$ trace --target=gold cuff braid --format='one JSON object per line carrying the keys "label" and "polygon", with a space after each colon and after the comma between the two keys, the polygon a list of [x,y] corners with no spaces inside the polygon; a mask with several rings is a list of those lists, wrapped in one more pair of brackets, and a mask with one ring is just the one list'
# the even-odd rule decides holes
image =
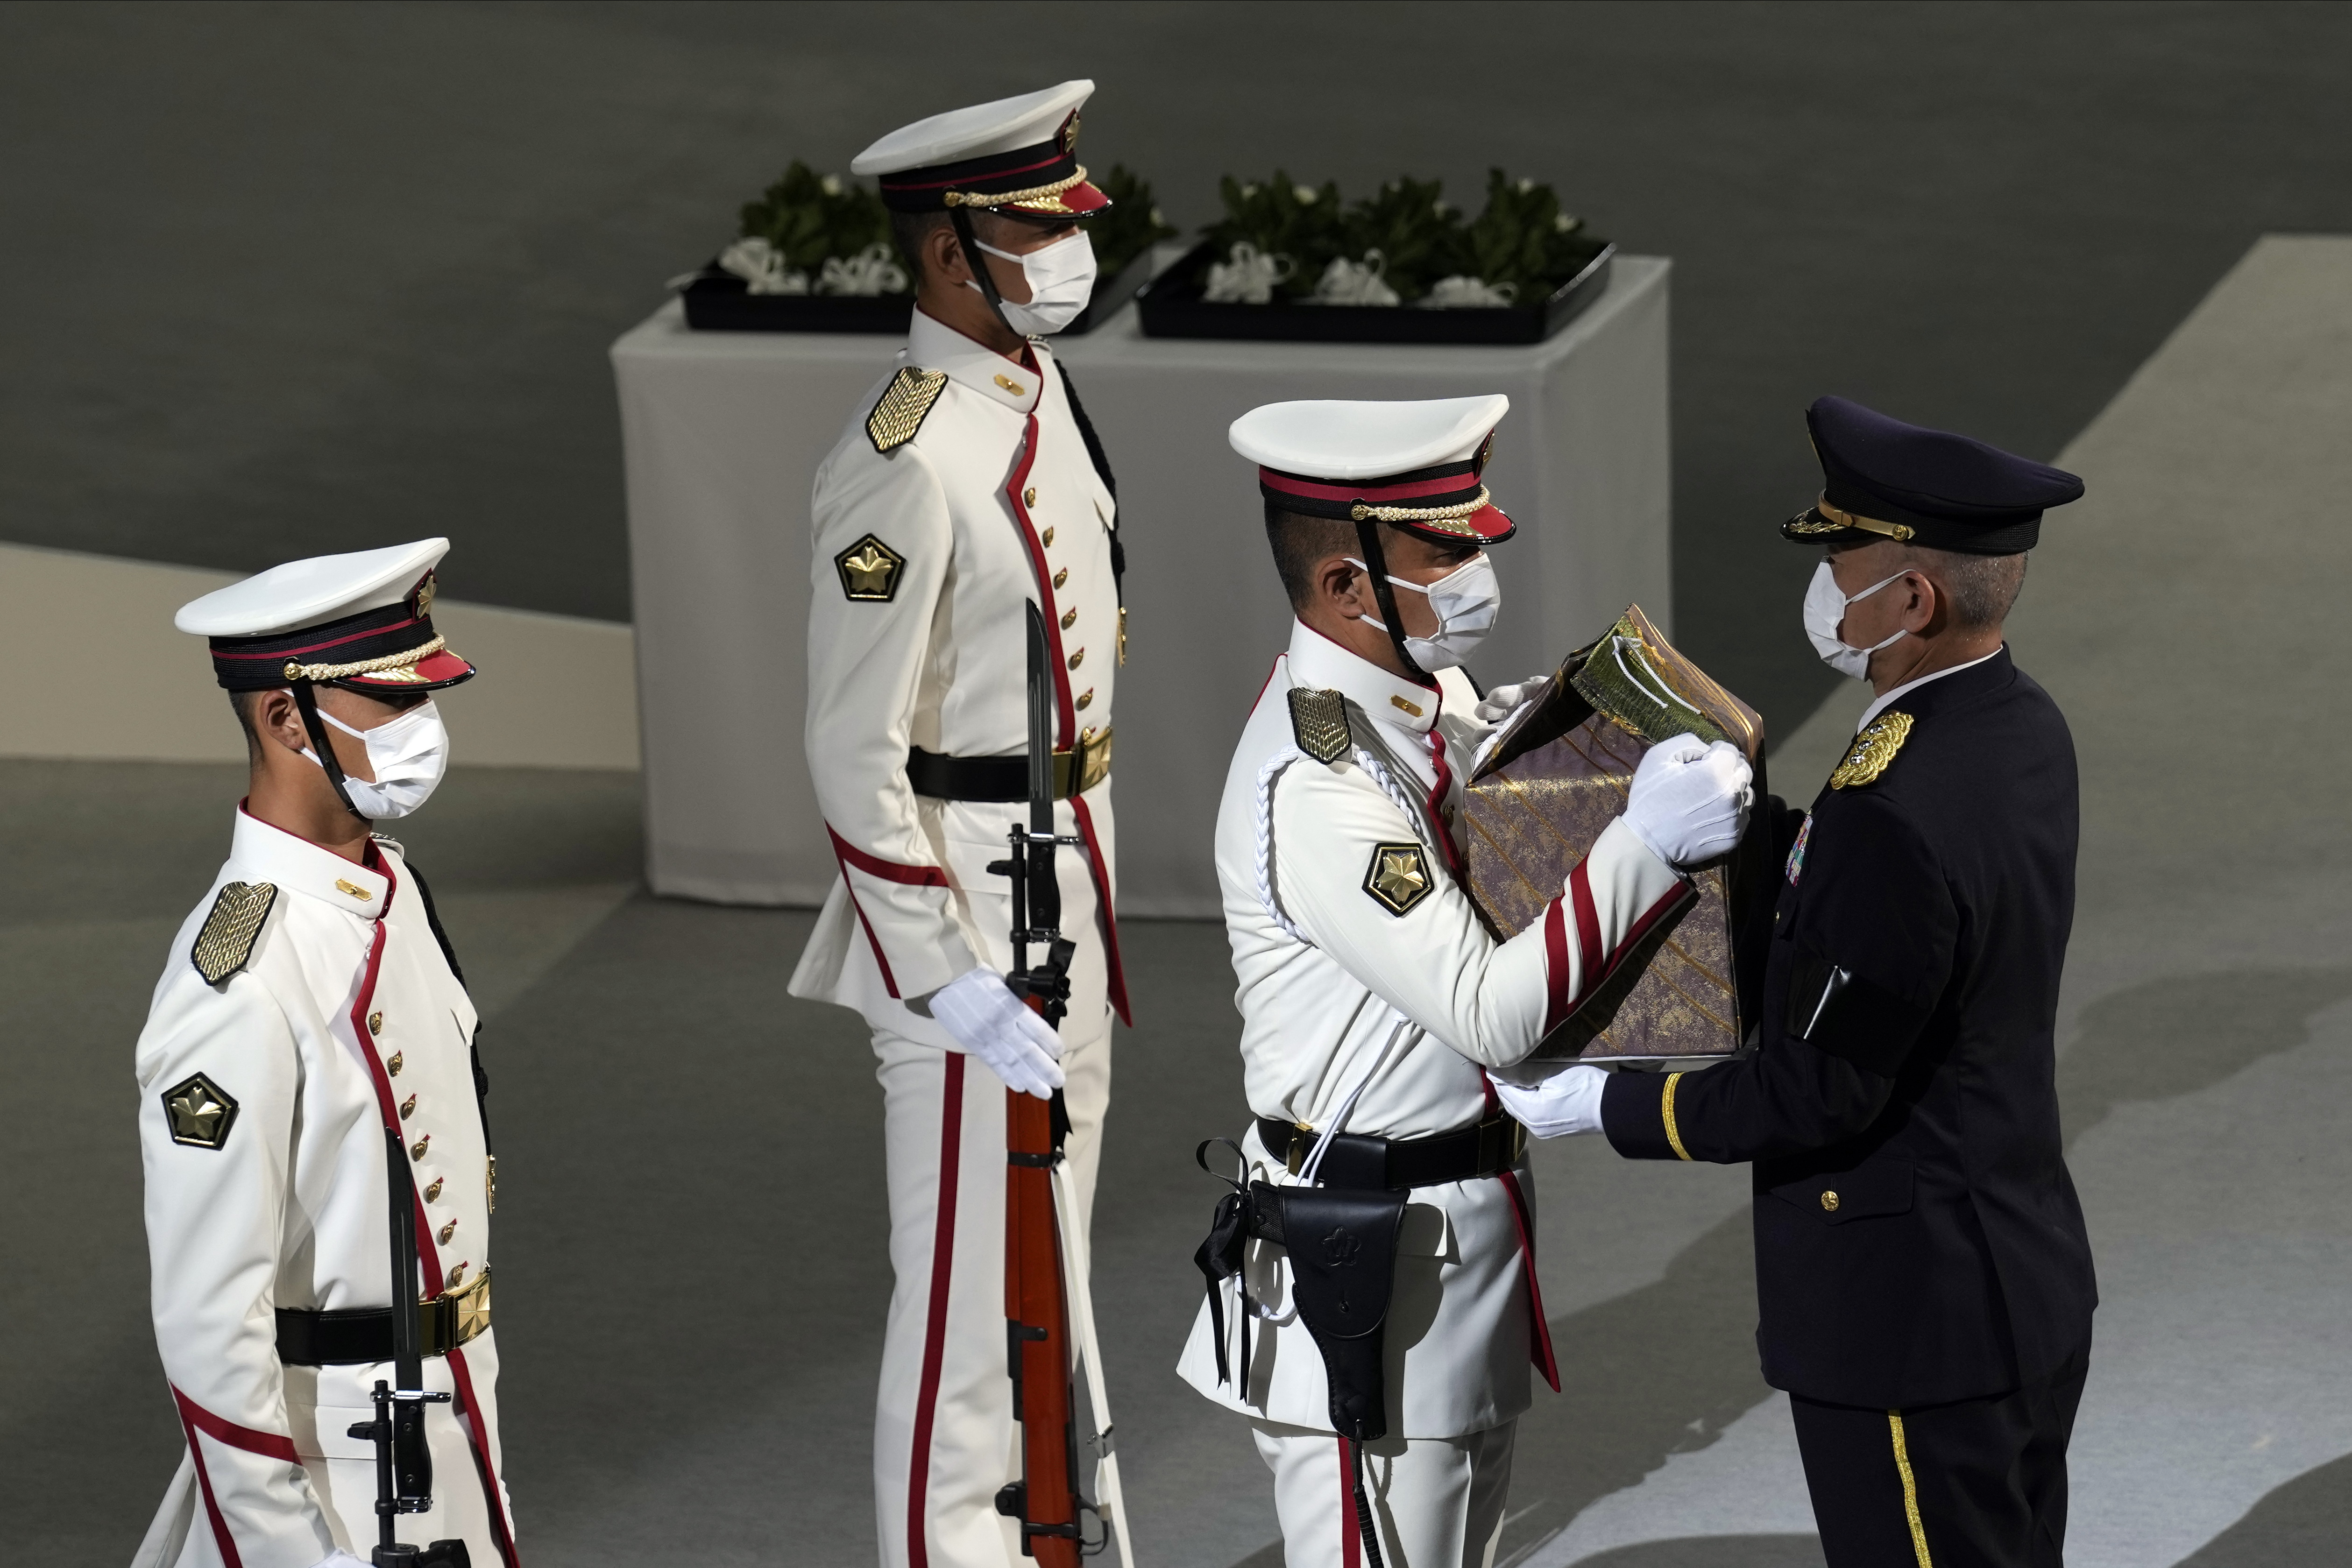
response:
{"label": "gold cuff braid", "polygon": [[328,681],[404,669],[444,648],[446,640],[437,634],[428,642],[412,650],[373,659],[337,664],[307,664],[289,660],[284,667],[283,675],[286,680]]}
{"label": "gold cuff braid", "polygon": [[1678,1071],[1668,1075],[1664,1083],[1661,1102],[1662,1118],[1667,1141],[1679,1159],[1687,1162],[1693,1160],[1679,1136],[1675,1109],[1675,1093],[1682,1072]]}

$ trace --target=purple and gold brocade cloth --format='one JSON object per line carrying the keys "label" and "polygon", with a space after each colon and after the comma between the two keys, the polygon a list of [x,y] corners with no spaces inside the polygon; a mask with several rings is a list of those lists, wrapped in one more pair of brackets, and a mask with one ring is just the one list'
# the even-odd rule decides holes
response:
{"label": "purple and gold brocade cloth", "polygon": [[[1623,812],[1633,771],[1651,746],[1686,732],[1738,745],[1755,768],[1758,799],[1764,796],[1761,717],[1678,653],[1635,605],[1601,639],[1569,656],[1545,693],[1513,715],[1466,787],[1462,832],[1473,899],[1498,936],[1508,937],[1536,921],[1612,821]],[[1693,875],[1699,897],[1644,939],[1594,997],[1543,1042],[1538,1059],[1595,1061],[1703,1061],[1734,1054],[1754,1035],[1773,889],[1769,833],[1759,811],[1739,848]]]}

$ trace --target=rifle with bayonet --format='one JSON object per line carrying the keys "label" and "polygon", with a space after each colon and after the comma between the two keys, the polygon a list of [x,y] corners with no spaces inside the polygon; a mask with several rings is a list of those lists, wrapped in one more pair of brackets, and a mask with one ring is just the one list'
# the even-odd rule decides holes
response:
{"label": "rifle with bayonet", "polygon": [[[1071,1568],[1117,1538],[1125,1568],[1134,1568],[1087,1284],[1090,1274],[1076,1197],[1062,1149],[1071,1126],[1061,1090],[1048,1102],[1008,1088],[1005,1285],[1009,1371],[1015,1419],[1022,1425],[1022,1478],[999,1491],[997,1509],[1020,1522],[1023,1552],[1046,1568]],[[1044,618],[1033,601],[1027,607],[1028,822],[1008,828],[1009,858],[988,868],[1011,879],[1013,970],[1007,984],[1057,1030],[1067,1010],[1075,942],[1062,932],[1056,852],[1061,846],[1084,847],[1083,838],[1056,833],[1052,694]],[[1085,1365],[1099,1466],[1100,1505],[1085,1497],[1073,1375],[1073,1329],[1078,1358]],[[1097,1531],[1089,1538],[1080,1516],[1093,1516]],[[1042,949],[1037,965],[1028,962],[1032,946]]]}
{"label": "rifle with bayonet", "polygon": [[468,1549],[463,1540],[440,1540],[422,1548],[398,1542],[397,1516],[428,1511],[433,1508],[433,1468],[426,1421],[428,1405],[450,1402],[451,1394],[425,1390],[419,1334],[420,1267],[415,1226],[415,1195],[401,1133],[395,1125],[385,1128],[392,1291],[393,1383],[378,1378],[373,1391],[374,1419],[351,1426],[349,1436],[373,1443],[377,1475],[379,1542],[370,1553],[373,1568],[471,1568]]}

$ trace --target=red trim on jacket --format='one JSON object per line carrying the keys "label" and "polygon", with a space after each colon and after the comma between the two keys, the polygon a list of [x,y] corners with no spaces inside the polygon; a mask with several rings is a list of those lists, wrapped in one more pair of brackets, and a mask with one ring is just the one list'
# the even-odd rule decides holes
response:
{"label": "red trim on jacket", "polygon": [[491,1518],[496,1543],[507,1568],[519,1568],[520,1560],[489,1450],[489,1435],[483,1420],[463,1350],[452,1347],[446,1355],[457,1393],[457,1411],[467,1437]]}
{"label": "red trim on jacket", "polygon": [[1564,1022],[1570,1015],[1570,969],[1563,896],[1551,901],[1545,908],[1543,919],[1548,998],[1543,1032],[1548,1035]]}
{"label": "red trim on jacket", "polygon": [[1096,893],[1097,908],[1106,944],[1107,998],[1121,1021],[1133,1028],[1131,1011],[1124,981],[1123,967],[1108,873],[1087,801],[1080,795],[1069,797],[1079,834],[1085,841],[1089,872]]}
{"label": "red trim on jacket", "polygon": [[965,1055],[959,1051],[944,1053],[943,1106],[932,1261],[929,1280],[923,1356],[912,1431],[907,1515],[908,1568],[928,1568],[927,1517],[931,1442],[950,1302],[960,1170],[961,1130]]}
{"label": "red trim on jacket", "polygon": [[1531,1319],[1531,1360],[1555,1393],[1560,1392],[1561,1385],[1537,1272],[1534,1230],[1526,1196],[1514,1171],[1506,1170],[1497,1174],[1510,1200],[1523,1264]]}
{"label": "red trim on jacket", "polygon": [[907,865],[883,860],[862,850],[845,841],[827,823],[826,829],[837,857],[844,864],[892,883],[908,885],[947,887],[949,883],[944,871],[936,865]]}
{"label": "red trim on jacket", "polygon": [[197,1434],[201,1432],[227,1446],[294,1465],[301,1461],[289,1437],[246,1427],[213,1414],[193,1401],[174,1385],[171,1387],[215,1542],[226,1568],[242,1568],[240,1553],[218,1506]]}

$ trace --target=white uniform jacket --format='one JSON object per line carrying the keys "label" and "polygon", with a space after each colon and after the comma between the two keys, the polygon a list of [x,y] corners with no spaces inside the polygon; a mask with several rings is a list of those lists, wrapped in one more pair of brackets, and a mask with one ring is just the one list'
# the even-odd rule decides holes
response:
{"label": "white uniform jacket", "polygon": [[[159,1350],[189,1448],[136,1563],[310,1568],[338,1546],[364,1559],[376,1540],[373,1448],[346,1430],[373,1416],[368,1392],[391,1365],[285,1366],[278,1361],[275,1309],[382,1309],[392,1301],[385,1125],[396,1123],[417,1191],[422,1285],[428,1295],[478,1281],[489,1269],[490,1164],[470,1058],[477,1013],[445,957],[397,847],[379,840],[367,865],[359,864],[238,811],[231,856],[175,938],[135,1053],[153,1316]],[[426,1387],[454,1393],[454,1404],[427,1406],[436,1472],[435,1514],[404,1517],[402,1540],[465,1537],[479,1568],[514,1561],[495,1415],[498,1355],[493,1330],[425,1364]],[[276,890],[242,968],[209,985],[191,958],[221,891],[234,883]]]}
{"label": "white uniform jacket", "polygon": [[[1007,855],[1006,827],[1026,816],[1024,804],[948,801],[914,792],[906,771],[910,746],[960,758],[1024,756],[1027,748],[1025,604],[1035,601],[1045,613],[1057,749],[1109,733],[1123,637],[1111,555],[1114,499],[1091,462],[1050,349],[1033,342],[1034,367],[1005,359],[917,310],[899,367],[863,402],[815,478],[805,742],[811,773],[841,871],[790,985],[791,994],[856,1008],[879,1028],[943,1048],[953,1043],[938,1023],[905,1007],[978,965],[1009,968],[1010,883],[984,868]],[[1081,1044],[1108,1031],[1108,1007],[1128,1014],[1112,915],[1114,831],[1108,779],[1056,807],[1057,831],[1084,836],[1087,848],[1060,853],[1064,931],[1078,942],[1066,1040]]]}
{"label": "white uniform jacket", "polygon": [[[1477,744],[1491,731],[1471,715],[1476,695],[1460,671],[1443,671],[1437,693],[1394,676],[1300,624],[1257,701],[1229,773],[1217,828],[1217,862],[1244,1023],[1241,1045],[1250,1111],[1311,1128],[1398,1139],[1427,1137],[1478,1123],[1494,1106],[1485,1070],[1517,1064],[1610,974],[1635,938],[1689,895],[1686,883],[1618,823],[1604,832],[1541,921],[1497,944],[1448,867],[1450,831]],[[1410,1438],[1455,1437],[1510,1421],[1528,1406],[1530,1358],[1551,1370],[1528,1245],[1534,1229],[1525,1166],[1506,1176],[1416,1189],[1408,1207],[1386,1335],[1389,1432]],[[1206,1304],[1181,1357],[1179,1373],[1209,1398],[1266,1420],[1328,1430],[1323,1364],[1290,1301],[1283,1250],[1253,1241],[1245,1276],[1265,1316],[1254,1323],[1246,1386],[1221,1385]],[[1287,694],[1293,685],[1343,694],[1352,733],[1348,757],[1328,766],[1297,750]],[[1243,1145],[1258,1180],[1295,1182],[1251,1129]],[[1240,1330],[1229,1281],[1223,1316],[1235,1367]]]}

